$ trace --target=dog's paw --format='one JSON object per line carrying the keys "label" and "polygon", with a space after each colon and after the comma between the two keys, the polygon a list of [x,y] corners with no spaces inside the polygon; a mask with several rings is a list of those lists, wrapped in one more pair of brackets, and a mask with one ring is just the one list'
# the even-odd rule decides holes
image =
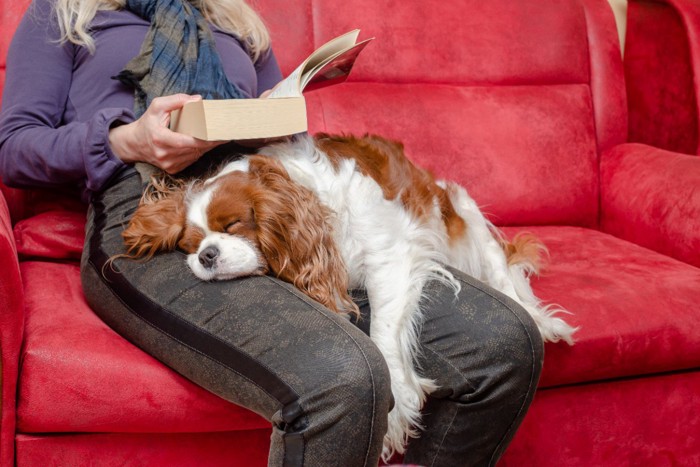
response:
{"label": "dog's paw", "polygon": [[[417,390],[406,384],[392,384],[392,389],[394,396],[394,407],[388,415],[388,429],[383,441],[382,459],[386,462],[396,453],[401,454],[404,452],[406,444],[411,437],[418,437],[421,429],[420,422],[420,410],[425,399],[425,394],[419,389]],[[424,385],[432,390],[436,387],[431,380],[420,378],[421,385]]]}

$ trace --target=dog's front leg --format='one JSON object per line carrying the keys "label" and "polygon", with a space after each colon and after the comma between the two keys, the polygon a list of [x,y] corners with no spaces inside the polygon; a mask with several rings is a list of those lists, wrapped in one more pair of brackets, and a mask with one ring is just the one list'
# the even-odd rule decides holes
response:
{"label": "dog's front leg", "polygon": [[367,290],[372,312],[370,328],[370,336],[384,356],[390,372],[394,406],[389,415],[388,431],[385,437],[382,456],[386,461],[395,452],[402,453],[408,437],[417,437],[420,424],[420,410],[427,394],[436,388],[431,380],[419,376],[415,367],[415,355],[419,337],[420,315],[419,304],[425,280],[415,276],[405,262],[405,257],[399,257],[398,264],[390,261],[371,269],[367,276]]}

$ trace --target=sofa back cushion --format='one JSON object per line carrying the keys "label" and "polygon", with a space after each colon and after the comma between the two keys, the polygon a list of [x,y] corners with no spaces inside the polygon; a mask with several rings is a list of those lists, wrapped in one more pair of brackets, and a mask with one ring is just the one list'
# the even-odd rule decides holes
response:
{"label": "sofa back cushion", "polygon": [[[613,14],[606,0],[575,0],[569,1],[455,0],[448,2],[395,2],[391,0],[290,0],[281,4],[274,0],[253,1],[271,30],[275,51],[285,74],[325,41],[351,29],[361,28],[363,37],[377,37],[360,58],[348,83],[307,94],[310,131],[378,133],[404,142],[408,156],[441,177],[463,183],[496,224],[568,224],[592,226],[598,223],[598,150],[623,141],[626,134],[622,69]],[[28,0],[21,0],[4,6],[0,36],[0,77],[1,81],[7,45]],[[4,188],[15,222],[29,214],[25,196]]]}
{"label": "sofa back cushion", "polygon": [[569,224],[591,226],[597,224],[598,186],[597,152],[600,147],[624,141],[626,130],[621,58],[613,13],[606,0],[570,1],[455,0],[448,2],[396,2],[392,0],[288,1],[283,6],[273,0],[258,0],[257,4],[273,34],[273,45],[284,72],[289,72],[315,48],[336,35],[360,27],[361,38],[375,37],[358,61],[348,83],[307,94],[310,130],[315,131],[377,133],[403,141],[410,158],[442,177],[463,183],[496,224]]}

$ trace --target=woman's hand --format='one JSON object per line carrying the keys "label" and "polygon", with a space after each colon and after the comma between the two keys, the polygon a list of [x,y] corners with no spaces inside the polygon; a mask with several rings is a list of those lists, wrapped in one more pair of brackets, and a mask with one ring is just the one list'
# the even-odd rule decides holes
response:
{"label": "woman's hand", "polygon": [[131,123],[112,128],[109,133],[109,143],[114,154],[126,163],[146,162],[171,174],[179,172],[196,161],[207,151],[226,141],[205,141],[169,130],[170,112],[181,108],[185,103],[201,99],[201,97],[182,94],[175,94],[154,99],[144,114],[137,120]]}

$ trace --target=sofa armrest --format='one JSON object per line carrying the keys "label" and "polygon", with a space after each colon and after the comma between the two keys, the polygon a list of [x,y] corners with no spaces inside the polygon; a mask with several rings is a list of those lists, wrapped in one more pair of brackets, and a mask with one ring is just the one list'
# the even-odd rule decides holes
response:
{"label": "sofa armrest", "polygon": [[17,379],[21,344],[23,339],[24,313],[23,288],[9,211],[4,197],[0,194],[0,272],[0,305],[0,343],[2,395],[0,401],[1,414],[0,421],[0,465],[14,465],[15,416]]}
{"label": "sofa armrest", "polygon": [[700,157],[672,152],[641,144],[629,143],[612,148],[601,155],[601,227],[604,231],[696,266],[700,267]]}

